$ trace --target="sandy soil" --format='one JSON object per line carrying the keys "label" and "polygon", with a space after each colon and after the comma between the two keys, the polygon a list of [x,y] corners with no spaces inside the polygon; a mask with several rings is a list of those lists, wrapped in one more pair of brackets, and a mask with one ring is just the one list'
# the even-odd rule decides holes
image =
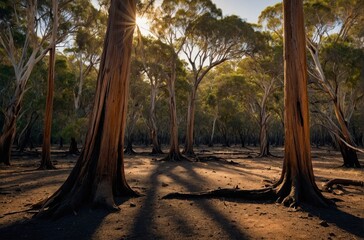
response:
{"label": "sandy soil", "polygon": [[[0,166],[0,239],[118,239],[272,239],[364,239],[364,188],[345,186],[337,189],[332,193],[324,193],[327,198],[335,199],[338,209],[318,209],[310,207],[294,210],[272,202],[252,202],[240,200],[224,199],[190,200],[165,200],[160,198],[168,193],[178,191],[200,191],[237,186],[246,189],[263,187],[267,181],[279,179],[283,158],[256,158],[257,149],[199,147],[197,153],[220,157],[239,164],[230,164],[225,161],[177,162],[161,162],[146,153],[149,149],[141,148],[134,149],[141,154],[133,156],[127,156],[125,165],[128,182],[136,190],[143,194],[142,197],[130,199],[116,199],[121,210],[112,214],[100,209],[83,209],[75,215],[67,216],[60,219],[44,220],[35,220],[31,218],[34,213],[25,211],[33,204],[54,192],[65,180],[77,159],[76,156],[53,155],[53,159],[57,165],[57,170],[43,171],[35,170],[39,162],[38,158],[18,157],[13,160],[11,167]],[[338,167],[342,164],[339,153],[322,149],[313,149],[313,162],[316,179],[319,186],[328,180],[334,178],[343,178],[364,180],[364,169],[347,169]],[[282,149],[272,149],[275,155],[283,155]]]}

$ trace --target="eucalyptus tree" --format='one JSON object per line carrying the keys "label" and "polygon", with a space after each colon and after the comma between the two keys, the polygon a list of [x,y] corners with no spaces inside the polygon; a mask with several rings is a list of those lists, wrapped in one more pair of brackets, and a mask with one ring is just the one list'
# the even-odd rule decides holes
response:
{"label": "eucalyptus tree", "polygon": [[109,209],[117,210],[114,200],[114,196],[135,196],[136,194],[126,182],[124,170],[123,157],[124,134],[127,111],[127,105],[132,44],[136,13],[136,0],[111,0],[108,24],[98,78],[93,112],[89,124],[88,132],[83,150],[77,162],[70,175],[64,183],[56,192],[43,202],[38,216],[55,216],[77,211],[83,204],[88,203],[104,206]]}
{"label": "eucalyptus tree", "polygon": [[[36,1],[29,0],[27,1],[16,1],[12,2],[8,1],[1,5],[2,11],[0,22],[0,43],[3,50],[14,69],[15,79],[15,89],[14,94],[4,110],[4,119],[5,119],[0,137],[0,161],[10,166],[10,161],[11,147],[13,143],[16,131],[16,121],[21,109],[21,104],[29,77],[35,65],[44,57],[48,50],[46,42],[50,34],[48,24],[51,24],[50,17],[47,11],[47,7],[41,4],[39,6]],[[46,26],[44,30],[41,25]]]}
{"label": "eucalyptus tree", "polygon": [[48,83],[46,103],[45,111],[44,126],[43,140],[41,161],[39,169],[55,169],[51,161],[51,136],[52,120],[54,91],[55,71],[56,46],[57,35],[58,29],[58,0],[52,0],[52,28],[51,37],[49,43],[49,53],[48,76]]}
{"label": "eucalyptus tree", "polygon": [[194,135],[195,104],[197,97],[197,90],[201,82],[210,70],[228,60],[241,58],[247,55],[251,55],[255,50],[260,40],[257,35],[252,26],[237,16],[230,16],[222,17],[220,11],[209,1],[200,1],[206,6],[204,12],[197,11],[195,15],[189,13],[185,20],[188,24],[186,34],[186,39],[184,44],[182,50],[189,63],[192,74],[189,79],[191,88],[189,97],[189,101],[187,115],[187,120],[186,141],[184,151],[187,155],[194,155],[193,147]]}
{"label": "eucalyptus tree", "polygon": [[[324,57],[325,48],[335,44],[338,46],[342,44],[351,46],[357,49],[358,43],[358,30],[362,24],[363,20],[362,13],[364,9],[364,2],[355,0],[345,1],[339,1],[327,0],[315,1],[311,1],[305,1],[306,22],[307,36],[307,48],[310,54],[309,68],[310,82],[314,89],[322,91],[327,97],[331,105],[329,115],[318,115],[329,130],[334,138],[338,143],[342,154],[345,166],[350,167],[360,167],[354,144],[353,138],[349,129],[350,114],[355,107],[355,102],[361,98],[361,92],[352,90],[346,83],[348,76],[344,71],[339,74],[338,70],[342,68],[336,69],[336,75],[329,74],[326,62],[331,60]],[[280,4],[268,8],[262,12],[260,19],[269,28],[274,26],[273,31],[279,35],[281,27],[278,20],[282,18],[282,13]],[[331,112],[335,115],[335,121],[330,118]],[[347,62],[336,62],[342,66]],[[348,104],[344,103],[350,99],[354,100]]]}
{"label": "eucalyptus tree", "polygon": [[274,117],[275,113],[274,109],[276,105],[274,95],[281,86],[282,88],[283,82],[282,48],[279,46],[272,47],[266,45],[265,50],[261,50],[254,58],[245,58],[240,63],[237,72],[243,75],[246,81],[245,102],[250,106],[249,110],[259,126],[259,134],[260,150],[259,157],[270,156],[269,147],[269,129],[270,123]]}
{"label": "eucalyptus tree", "polygon": [[198,4],[197,1],[168,0],[164,0],[161,4],[152,14],[152,23],[151,30],[156,38],[162,43],[168,47],[166,52],[169,57],[166,63],[167,68],[169,69],[167,73],[166,83],[169,95],[169,106],[170,128],[170,145],[168,155],[165,159],[167,160],[178,161],[186,159],[181,153],[179,145],[177,114],[176,91],[175,92],[178,69],[182,69],[181,63],[178,56],[181,52],[186,38],[186,25],[184,22],[187,13],[194,12],[194,8],[198,8]]}
{"label": "eucalyptus tree", "polygon": [[149,81],[150,87],[150,101],[149,108],[147,125],[149,129],[150,133],[150,137],[152,144],[152,154],[159,154],[163,153],[161,147],[160,141],[158,135],[158,124],[157,120],[156,111],[157,103],[160,97],[160,91],[162,87],[165,87],[166,80],[169,78],[168,73],[166,66],[169,60],[169,56],[165,53],[168,53],[168,46],[164,44],[160,41],[149,38],[142,38],[140,42],[140,46],[137,50],[137,58],[140,62],[141,67],[146,77]]}
{"label": "eucalyptus tree", "polygon": [[[18,0],[16,1],[7,1],[0,5],[2,13],[0,17],[0,45],[14,69],[15,80],[14,93],[9,101],[4,108],[4,122],[0,138],[0,161],[6,164],[10,164],[11,147],[13,143],[16,130],[16,122],[21,110],[22,102],[26,89],[27,83],[35,65],[42,60],[50,48],[49,41],[51,36],[52,26],[52,20],[51,7],[48,2],[40,2],[32,0]],[[70,22],[74,16],[73,11],[75,7],[79,4],[79,1],[73,1],[65,0],[59,2],[59,21],[58,28],[57,43],[62,41],[74,30],[75,26],[70,24]]]}
{"label": "eucalyptus tree", "polygon": [[132,155],[136,153],[133,149],[133,144],[135,133],[135,129],[140,123],[141,121],[144,126],[145,119],[143,117],[143,111],[147,104],[147,98],[144,96],[148,95],[147,91],[148,87],[148,82],[144,81],[142,67],[134,57],[131,64],[131,71],[129,92],[128,105],[128,111],[127,115],[125,136],[126,144],[124,152],[125,154]]}
{"label": "eucalyptus tree", "polygon": [[309,130],[309,116],[307,86],[307,71],[305,35],[303,8],[302,0],[283,0],[284,14],[284,81],[285,103],[285,142],[284,159],[281,177],[277,182],[270,187],[261,189],[252,190],[230,189],[219,189],[202,193],[170,193],[163,198],[186,198],[209,197],[225,197],[236,198],[257,199],[274,198],[278,197],[278,201],[287,206],[295,207],[305,202],[312,205],[321,206],[327,206],[331,203],[322,195],[315,182],[311,160]]}
{"label": "eucalyptus tree", "polygon": [[103,10],[98,10],[88,1],[83,3],[83,8],[77,10],[78,17],[75,20],[75,24],[79,26],[73,35],[74,40],[71,46],[64,51],[70,54],[69,55],[73,57],[75,72],[78,72],[74,89],[74,108],[76,113],[80,116],[80,109],[82,105],[82,95],[84,88],[85,81],[92,71],[97,68],[100,61],[100,57],[102,49],[102,37],[106,30],[106,22],[107,20],[106,15]]}

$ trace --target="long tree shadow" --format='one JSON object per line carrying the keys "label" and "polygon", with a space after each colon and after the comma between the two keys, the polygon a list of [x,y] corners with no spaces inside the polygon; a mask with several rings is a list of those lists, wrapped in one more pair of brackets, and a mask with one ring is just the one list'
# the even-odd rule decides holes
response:
{"label": "long tree shadow", "polygon": [[[194,169],[194,163],[161,162],[159,164],[151,175],[149,181],[151,187],[147,190],[144,202],[135,219],[131,233],[131,238],[142,239],[160,239],[167,238],[162,233],[155,229],[156,222],[155,222],[157,211],[156,209],[157,201],[161,204],[167,205],[169,202],[165,200],[160,200],[158,195],[159,189],[162,183],[158,178],[163,175],[170,178],[176,184],[191,191],[196,191],[201,190],[200,184],[205,182],[204,178],[197,173]],[[229,239],[246,239],[247,235],[231,223],[231,219],[229,219],[221,212],[212,206],[208,200],[194,202],[194,205],[218,226],[219,230],[224,232],[225,236],[229,236]],[[173,224],[178,225],[178,228],[173,229],[174,233],[172,234],[178,238],[195,236],[196,227],[193,225],[192,216],[185,212],[181,212],[179,208],[171,207],[168,209],[173,212],[170,221],[173,221]],[[178,167],[182,167],[187,171],[188,179],[185,179],[172,171]],[[163,227],[168,228],[168,226],[164,226]]]}
{"label": "long tree shadow", "polygon": [[325,221],[329,224],[333,224],[345,231],[346,231],[356,236],[360,239],[364,239],[364,219],[345,212],[338,208],[337,209],[331,208],[323,209],[306,206],[304,210],[316,216]]}
{"label": "long tree shadow", "polygon": [[0,229],[0,239],[32,239],[43,240],[50,239],[54,240],[77,239],[92,239],[96,231],[103,221],[104,219],[110,212],[103,209],[94,209],[90,210],[85,208],[82,208],[77,215],[66,215],[61,218],[53,220],[33,219],[22,221],[18,221]]}
{"label": "long tree shadow", "polygon": [[[363,229],[364,225],[364,219],[343,211],[339,208],[316,208],[308,206],[305,206],[304,210],[312,214],[317,216],[322,220],[335,225],[343,230],[360,238],[364,238],[364,233]],[[198,206],[207,215],[211,217],[229,237],[231,239],[242,239],[246,238],[246,235],[238,229],[234,229],[234,231],[228,227],[230,221],[218,210],[211,206],[207,200],[202,197],[197,200],[194,198],[187,198],[195,202],[193,203]],[[178,166],[181,166],[187,170],[189,178],[188,180],[170,171],[165,171],[164,173],[173,179],[174,182],[184,187],[188,192],[199,192],[203,189],[197,184],[193,184],[204,182],[204,178],[197,173],[194,169],[194,164],[181,164]],[[242,202],[251,202],[258,203],[262,201],[252,201],[241,199],[234,199],[224,198],[225,201]],[[158,189],[154,189],[155,192]]]}

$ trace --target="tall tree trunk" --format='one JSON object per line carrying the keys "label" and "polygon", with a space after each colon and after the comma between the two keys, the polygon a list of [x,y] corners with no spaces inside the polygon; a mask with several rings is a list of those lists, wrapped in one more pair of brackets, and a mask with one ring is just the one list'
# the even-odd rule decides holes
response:
{"label": "tall tree trunk", "polygon": [[56,41],[58,25],[58,0],[52,0],[53,24],[51,44],[49,55],[48,80],[48,88],[47,93],[45,114],[44,127],[43,141],[42,150],[41,163],[39,169],[55,169],[51,161],[51,133],[52,123],[53,101],[54,90],[55,72],[55,65],[56,45]]}
{"label": "tall tree trunk", "polygon": [[[339,147],[343,158],[344,164],[344,166],[349,167],[356,167],[361,168],[358,158],[357,154],[355,150],[349,147],[339,138],[337,138]],[[339,133],[346,143],[350,144],[350,145],[354,146],[355,144],[352,139],[352,137],[348,128],[348,124],[345,120],[344,115],[341,109],[339,102],[336,100],[334,101],[335,107],[335,114],[339,124],[341,130],[341,134]]]}
{"label": "tall tree trunk", "polygon": [[208,146],[211,147],[213,146],[214,132],[215,134],[216,123],[218,116],[218,114],[215,114],[213,121],[211,134],[210,136],[210,140]]}
{"label": "tall tree trunk", "polygon": [[153,85],[151,88],[151,101],[149,115],[149,122],[150,136],[152,143],[152,154],[162,154],[163,152],[161,149],[160,143],[158,139],[158,130],[156,122],[156,116],[155,109],[157,93],[157,89],[156,86]]}
{"label": "tall tree trunk", "polygon": [[179,146],[178,133],[177,113],[176,106],[175,86],[176,76],[176,56],[174,56],[172,62],[172,70],[171,77],[168,79],[167,84],[168,89],[169,93],[169,104],[170,126],[170,146],[168,154],[163,160],[170,161],[178,161],[185,160],[186,158],[182,156]]}
{"label": "tall tree trunk", "polygon": [[76,164],[70,175],[62,186],[50,197],[44,203],[38,216],[51,215],[60,215],[72,211],[76,211],[86,203],[103,206],[112,210],[118,209],[114,202],[114,196],[135,196],[136,194],[128,185],[125,178],[123,156],[124,137],[127,111],[130,65],[133,32],[135,24],[136,0],[111,0],[107,29],[98,77],[93,113],[91,117],[84,147]]}
{"label": "tall tree trunk", "polygon": [[33,111],[30,116],[28,122],[24,128],[21,132],[18,137],[18,147],[20,152],[23,152],[28,143],[30,143],[31,131],[33,126],[37,120],[39,116],[35,111]]}
{"label": "tall tree trunk", "polygon": [[74,102],[75,112],[78,113],[81,105],[81,97],[83,89],[84,78],[84,74],[82,57],[82,53],[79,53],[79,79],[77,87],[74,92]]}
{"label": "tall tree trunk", "polygon": [[127,143],[126,144],[125,151],[124,149],[124,154],[129,155],[133,155],[137,153],[133,150],[133,137],[134,139],[133,133],[130,133],[126,138]]}
{"label": "tall tree trunk", "polygon": [[17,84],[15,93],[12,99],[5,112],[5,119],[2,131],[0,138],[0,163],[4,163],[6,165],[10,165],[11,152],[11,148],[13,144],[16,132],[16,121],[19,114],[21,108],[20,105],[23,97],[24,91],[22,88],[23,85]]}
{"label": "tall tree trunk", "polygon": [[261,123],[260,130],[260,135],[259,133],[260,139],[260,150],[259,157],[266,157],[270,155],[268,147],[268,136],[267,127],[267,123]]}
{"label": "tall tree trunk", "polygon": [[307,87],[307,66],[305,48],[305,33],[304,26],[303,5],[302,0],[284,0],[284,66],[285,113],[285,145],[284,160],[281,178],[276,184],[278,197],[286,205],[290,205],[294,206],[302,201],[315,205],[327,205],[327,201],[322,195],[315,182],[311,159],[309,129],[309,117]]}
{"label": "tall tree trunk", "polygon": [[191,91],[189,98],[188,108],[187,115],[187,127],[185,144],[184,151],[182,152],[188,156],[195,156],[194,149],[193,151],[194,137],[194,129],[195,109],[195,105],[197,90],[197,86],[194,86]]}

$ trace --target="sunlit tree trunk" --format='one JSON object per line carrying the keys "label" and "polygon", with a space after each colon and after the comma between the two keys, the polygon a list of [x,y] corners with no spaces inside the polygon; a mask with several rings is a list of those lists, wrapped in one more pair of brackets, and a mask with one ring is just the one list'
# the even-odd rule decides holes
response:
{"label": "sunlit tree trunk", "polygon": [[311,159],[311,155],[309,131],[309,117],[307,87],[307,67],[306,58],[304,21],[302,0],[284,0],[284,64],[285,117],[285,143],[284,160],[281,178],[276,185],[279,198],[286,205],[290,205],[294,206],[302,201],[306,201],[314,205],[327,205],[326,199],[322,195],[315,182]]}
{"label": "sunlit tree trunk", "polygon": [[195,156],[194,149],[193,151],[194,139],[194,129],[195,113],[195,109],[197,93],[197,86],[192,88],[190,93],[188,106],[187,115],[187,129],[185,147],[183,152],[188,156]]}
{"label": "sunlit tree trunk", "polygon": [[109,209],[117,209],[114,200],[114,196],[131,196],[136,195],[126,182],[124,170],[123,153],[124,137],[127,111],[127,107],[132,40],[135,23],[136,5],[136,0],[111,0],[107,29],[97,83],[94,107],[90,121],[88,131],[83,150],[73,170],[65,182],[54,194],[45,201],[39,215],[61,215],[71,211],[76,211],[86,203],[104,206]]}
{"label": "sunlit tree trunk", "polygon": [[55,72],[55,63],[56,47],[56,43],[58,24],[58,0],[52,0],[52,6],[53,24],[52,35],[49,53],[48,79],[48,85],[46,103],[45,115],[44,124],[43,143],[42,148],[41,163],[39,169],[55,169],[51,161],[51,133],[52,123],[53,101],[54,90]]}
{"label": "sunlit tree trunk", "polygon": [[175,85],[176,79],[176,60],[177,62],[176,56],[173,56],[171,70],[171,75],[169,79],[167,81],[167,86],[169,94],[169,104],[170,126],[170,146],[169,151],[167,157],[163,159],[165,160],[170,161],[180,161],[186,159],[182,155],[180,151],[179,145],[178,134],[177,111],[176,106]]}
{"label": "sunlit tree trunk", "polygon": [[161,149],[160,143],[158,139],[158,129],[156,121],[156,114],[155,112],[157,95],[158,91],[158,86],[156,83],[151,85],[151,100],[149,112],[149,124],[148,124],[150,131],[150,136],[152,143],[152,154],[161,154],[163,153]]}

